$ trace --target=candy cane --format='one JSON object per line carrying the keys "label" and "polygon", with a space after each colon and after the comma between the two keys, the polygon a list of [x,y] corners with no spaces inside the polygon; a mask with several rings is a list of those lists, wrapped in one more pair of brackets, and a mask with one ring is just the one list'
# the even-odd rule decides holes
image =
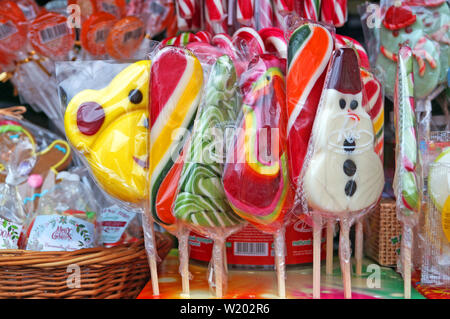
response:
{"label": "candy cane", "polygon": [[256,2],[255,13],[254,18],[255,16],[255,21],[256,29],[259,30],[264,28],[271,27],[273,24],[273,14],[272,1],[270,0],[260,0]]}
{"label": "candy cane", "polygon": [[182,18],[188,20],[192,18],[194,14],[195,4],[195,0],[176,0],[176,3],[179,9],[179,13]]}
{"label": "candy cane", "polygon": [[238,22],[242,24],[247,26],[251,26],[252,24],[254,13],[254,0],[237,0],[236,18]]}
{"label": "candy cane", "polygon": [[210,21],[223,21],[226,17],[226,5],[224,0],[205,0],[205,8],[208,13],[208,14]]}
{"label": "candy cane", "polygon": [[274,10],[275,10],[282,14],[286,14],[292,12],[293,10],[294,5],[293,0],[274,0]]}
{"label": "candy cane", "polygon": [[306,18],[314,21],[318,21],[319,19],[320,12],[321,0],[305,0],[303,1],[303,5],[304,17]]}

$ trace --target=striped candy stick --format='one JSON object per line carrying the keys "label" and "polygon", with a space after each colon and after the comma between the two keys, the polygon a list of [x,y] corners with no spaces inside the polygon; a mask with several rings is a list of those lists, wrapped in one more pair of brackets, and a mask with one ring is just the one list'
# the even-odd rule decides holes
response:
{"label": "striped candy stick", "polygon": [[368,55],[366,51],[362,45],[356,40],[350,37],[338,34],[336,34],[335,37],[335,42],[336,48],[349,47],[351,47],[355,49],[358,56],[358,59],[362,68],[370,69],[370,65]]}
{"label": "striped candy stick", "polygon": [[336,27],[340,27],[344,25],[347,20],[347,0],[322,0],[320,15],[321,21],[335,26]]}
{"label": "striped candy stick", "polygon": [[273,2],[274,10],[276,10],[281,14],[286,14],[291,13],[294,9],[294,1],[292,0],[274,0]]}
{"label": "striped candy stick", "polygon": [[267,52],[273,54],[277,55],[282,58],[287,58],[287,42],[284,36],[283,30],[273,27],[269,27],[271,28],[266,28],[262,29],[258,32],[264,42],[265,47]]}
{"label": "striped candy stick", "polygon": [[176,0],[176,4],[179,9],[179,13],[182,18],[187,20],[192,19],[192,18],[195,13],[195,0]]}
{"label": "striped candy stick", "polygon": [[225,1],[223,0],[205,0],[205,9],[208,13],[208,14],[210,21],[215,21],[215,22],[219,21],[223,21],[226,17],[226,10],[227,10]]}
{"label": "striped candy stick", "polygon": [[237,0],[236,13],[236,20],[241,24],[245,26],[253,26],[254,22],[254,4],[255,0]]}
{"label": "striped candy stick", "polygon": [[178,30],[182,31],[186,31],[190,29],[191,25],[191,21],[189,19],[185,19],[182,15],[180,7],[178,1],[176,1],[175,4],[176,14],[177,26]]}
{"label": "striped candy stick", "polygon": [[413,65],[413,54],[412,49],[406,46],[402,46],[398,52],[397,75],[394,92],[394,110],[396,133],[396,167],[394,179],[394,188],[397,198],[397,218],[402,222],[403,226],[401,250],[401,254],[403,266],[404,290],[405,298],[409,299],[411,296],[411,265],[412,229],[416,223],[421,209],[421,180],[419,175],[420,167],[420,163],[417,134],[418,130],[415,115],[414,84]]}
{"label": "striped candy stick", "polygon": [[254,11],[255,26],[256,30],[260,30],[264,28],[272,27],[273,25],[273,13],[272,0],[260,0],[255,2],[255,13]]}
{"label": "striped candy stick", "polygon": [[303,11],[304,17],[310,20],[315,21],[319,21],[320,12],[321,4],[321,0],[303,0]]}
{"label": "striped candy stick", "polygon": [[172,47],[164,47],[154,57],[152,67],[150,71],[150,87],[151,101],[149,105],[150,123],[150,140],[149,144],[150,150],[149,172],[150,178],[150,209],[154,220],[171,232],[178,235],[180,243],[180,264],[184,294],[189,294],[188,248],[187,241],[189,233],[182,227],[178,227],[172,212],[173,203],[182,169],[179,152],[185,147],[183,135],[191,128],[199,103],[203,81],[203,71],[200,63],[194,55],[185,49]]}
{"label": "striped candy stick", "polygon": [[[284,119],[283,110],[285,102],[284,77],[283,72],[285,65],[284,59],[266,54],[255,57],[247,71],[241,77],[241,89],[243,96],[243,114],[242,119],[238,126],[239,130],[228,156],[223,176],[224,189],[231,206],[238,215],[263,231],[274,235],[277,242],[284,243],[283,231],[285,215],[292,207],[293,194],[289,185],[285,149],[283,144],[284,128]],[[276,247],[277,264],[278,283],[280,297],[285,297],[284,276],[284,247],[282,243]]]}
{"label": "striped candy stick", "polygon": [[[287,129],[287,143],[289,170],[292,185],[297,189],[313,126],[321,94],[323,89],[327,68],[333,49],[333,39],[331,33],[325,28],[319,25],[306,23],[294,31],[289,39],[288,50],[287,93],[287,114],[288,118]],[[320,261],[321,223],[317,220],[314,224],[313,242],[314,250],[314,283],[313,294],[314,298],[320,297]]]}

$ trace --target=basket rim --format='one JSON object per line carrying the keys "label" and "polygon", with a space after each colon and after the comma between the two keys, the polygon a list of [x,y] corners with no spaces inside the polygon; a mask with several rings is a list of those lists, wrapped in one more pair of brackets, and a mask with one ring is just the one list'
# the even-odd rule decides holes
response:
{"label": "basket rim", "polygon": [[113,247],[102,247],[88,248],[72,251],[51,251],[47,252],[37,251],[32,251],[19,249],[15,250],[0,250],[0,267],[17,267],[24,266],[36,268],[51,268],[67,266],[73,264],[80,266],[93,265],[103,265],[105,266],[118,263],[122,263],[142,258],[145,258],[144,240],[142,239],[135,242],[125,244],[121,244]]}

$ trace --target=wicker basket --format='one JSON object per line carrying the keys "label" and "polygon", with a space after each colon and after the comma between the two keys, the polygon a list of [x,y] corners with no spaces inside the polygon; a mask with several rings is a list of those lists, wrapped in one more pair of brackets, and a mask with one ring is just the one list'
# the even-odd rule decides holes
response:
{"label": "wicker basket", "polygon": [[[134,243],[122,245],[110,248],[95,248],[85,249],[69,252],[43,252],[19,250],[6,250],[0,251],[0,298],[103,298],[107,299],[126,298],[135,298],[146,284],[149,277],[149,268],[143,240]],[[156,244],[160,258],[162,261],[172,247],[172,241],[169,237],[156,232]],[[79,282],[74,279],[78,273]]]}
{"label": "wicker basket", "polygon": [[367,255],[377,261],[380,265],[387,266],[395,266],[397,262],[397,258],[399,254],[401,237],[402,231],[402,227],[396,216],[396,204],[394,200],[383,199],[377,208],[371,213],[367,219],[367,227],[364,227],[365,231],[365,251]]}

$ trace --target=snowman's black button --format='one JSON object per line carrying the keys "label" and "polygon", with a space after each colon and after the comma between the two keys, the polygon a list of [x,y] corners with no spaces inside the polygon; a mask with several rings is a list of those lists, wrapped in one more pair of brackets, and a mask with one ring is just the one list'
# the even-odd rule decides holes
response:
{"label": "snowman's black button", "polygon": [[356,142],[354,141],[348,141],[346,138],[343,145],[344,147],[344,151],[348,152],[352,152],[354,151],[356,146]]}
{"label": "snowman's black button", "polygon": [[346,183],[345,188],[345,194],[350,197],[353,196],[356,191],[357,186],[355,181],[354,180],[350,180]]}
{"label": "snowman's black button", "polygon": [[343,167],[344,172],[347,176],[351,176],[350,177],[354,175],[356,171],[356,165],[352,160],[348,159],[344,162]]}
{"label": "snowman's black button", "polygon": [[350,104],[350,108],[353,110],[355,110],[358,106],[358,102],[356,100],[352,100]]}
{"label": "snowman's black button", "polygon": [[344,99],[340,99],[339,102],[340,107],[341,109],[345,109],[346,105],[346,101]]}

